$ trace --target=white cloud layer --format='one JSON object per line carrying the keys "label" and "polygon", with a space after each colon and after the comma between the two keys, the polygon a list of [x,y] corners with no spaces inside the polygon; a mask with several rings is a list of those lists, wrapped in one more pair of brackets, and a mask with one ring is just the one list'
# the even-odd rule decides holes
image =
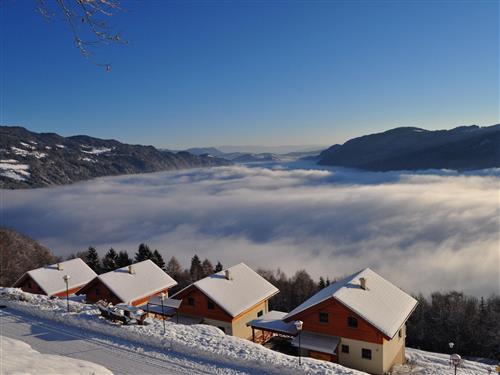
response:
{"label": "white cloud layer", "polygon": [[333,169],[317,170],[234,166],[230,167],[104,178],[73,185],[47,189],[2,191],[4,224],[32,236],[48,246],[57,254],[66,255],[93,245],[103,253],[111,246],[118,250],[127,249],[132,254],[142,241],[159,250],[166,258],[176,255],[186,266],[194,253],[228,265],[243,261],[254,267],[281,268],[290,274],[304,267],[314,276],[340,276],[368,266],[412,293],[456,289],[480,296],[499,292],[499,181],[499,170],[464,175],[443,171],[415,173],[375,173]]}

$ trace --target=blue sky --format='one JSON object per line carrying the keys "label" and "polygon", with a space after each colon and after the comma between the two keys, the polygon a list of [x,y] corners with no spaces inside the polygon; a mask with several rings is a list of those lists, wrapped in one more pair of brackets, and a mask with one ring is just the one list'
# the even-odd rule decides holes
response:
{"label": "blue sky", "polygon": [[114,69],[109,74],[85,60],[73,45],[68,26],[57,19],[49,23],[34,11],[34,1],[10,0],[0,4],[1,40],[1,105],[0,120],[2,124],[21,125],[38,132],[51,131],[66,135],[82,134],[166,147],[254,144],[263,145],[316,144],[327,145],[343,141],[350,137],[400,126],[418,126],[433,129],[469,124],[488,125],[498,122],[499,88],[499,3],[495,1],[328,1],[306,2],[278,1],[213,2],[174,1],[123,1],[124,12],[112,18],[111,22],[130,44],[123,46],[102,46],[95,50],[95,61],[112,63]]}

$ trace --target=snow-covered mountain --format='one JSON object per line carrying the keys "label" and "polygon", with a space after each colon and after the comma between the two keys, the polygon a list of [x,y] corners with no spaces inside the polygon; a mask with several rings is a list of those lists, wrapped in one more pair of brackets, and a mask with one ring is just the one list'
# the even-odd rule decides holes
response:
{"label": "snow-covered mountain", "polygon": [[232,163],[227,160],[207,155],[198,156],[187,152],[178,152],[162,151],[150,146],[124,144],[115,140],[105,140],[82,135],[69,137],[63,137],[54,133],[35,133],[21,127],[0,126],[0,188],[27,188],[66,184],[101,176],[162,171],[186,168],[227,165]]}

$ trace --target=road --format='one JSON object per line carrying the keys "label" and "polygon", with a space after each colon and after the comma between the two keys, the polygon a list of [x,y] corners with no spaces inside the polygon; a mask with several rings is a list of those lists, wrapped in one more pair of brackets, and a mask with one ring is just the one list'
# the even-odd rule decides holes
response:
{"label": "road", "polygon": [[99,364],[109,369],[115,374],[155,374],[249,374],[253,372],[249,369],[233,368],[219,363],[206,361],[167,350],[159,352],[157,349],[141,347],[139,350],[128,342],[107,336],[84,332],[75,328],[46,321],[41,321],[12,309],[0,309],[0,335],[23,341],[41,353],[61,355],[84,360]]}

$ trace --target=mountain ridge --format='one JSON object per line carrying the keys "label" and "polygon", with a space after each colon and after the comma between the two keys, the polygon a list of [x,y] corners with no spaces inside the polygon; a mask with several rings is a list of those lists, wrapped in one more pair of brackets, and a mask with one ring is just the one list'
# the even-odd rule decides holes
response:
{"label": "mountain ridge", "polygon": [[481,127],[476,125],[466,126],[461,126],[448,130],[428,130],[416,127],[400,127],[351,139],[341,145],[336,144],[323,151],[319,156],[318,165],[325,165],[349,167],[375,171],[430,169],[449,169],[464,170],[500,167],[500,124]]}
{"label": "mountain ridge", "polygon": [[64,137],[54,133],[36,133],[19,126],[0,126],[0,188],[16,189],[21,188],[32,188],[68,184],[97,177],[126,174],[154,172],[189,168],[231,165],[231,161],[207,155],[197,156],[184,151],[179,152],[161,151],[152,146],[135,145],[123,143],[113,139],[106,140],[85,135],[80,135]]}

